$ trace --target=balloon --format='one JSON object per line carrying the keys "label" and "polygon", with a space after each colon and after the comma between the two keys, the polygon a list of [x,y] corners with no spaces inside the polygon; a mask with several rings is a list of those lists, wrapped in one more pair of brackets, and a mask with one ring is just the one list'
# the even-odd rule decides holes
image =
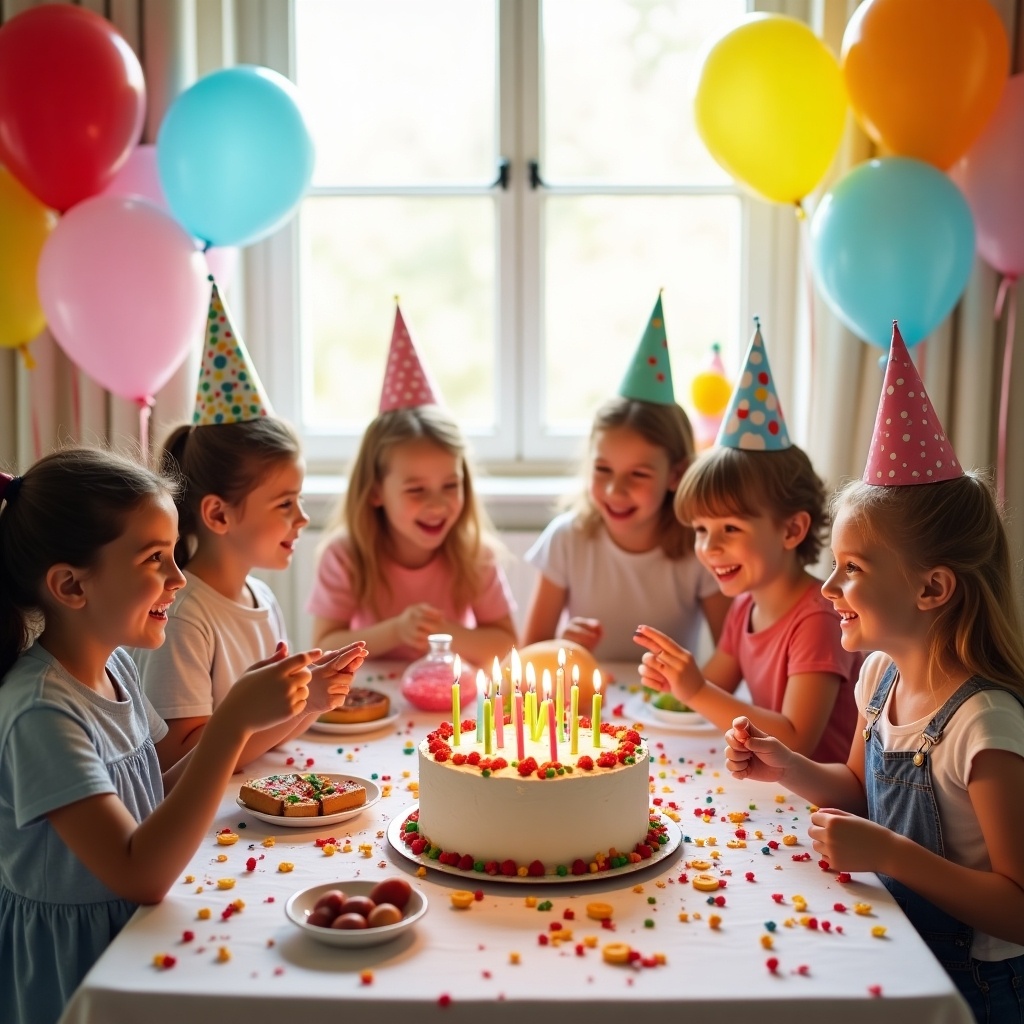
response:
{"label": "balloon", "polygon": [[889,346],[893,319],[899,320],[901,333],[909,346],[929,335],[951,311],[966,286],[974,262],[974,224],[966,201],[953,181],[929,164],[908,158],[894,157],[868,161],[849,172],[823,197],[811,221],[812,266],[819,289],[837,316],[858,336],[884,348]]}
{"label": "balloon", "polygon": [[141,64],[122,36],[102,17],[82,7],[60,4],[48,4],[24,10],[0,27],[0,159],[23,185],[46,205],[61,212],[101,190],[141,136],[145,107],[145,89]]}
{"label": "balloon", "polygon": [[0,167],[0,222],[3,226],[0,236],[0,347],[19,347],[26,344],[44,329],[46,321],[39,300],[36,284],[36,271],[42,248],[56,221],[55,215],[36,199],[4,168]]}
{"label": "balloon", "polygon": [[843,35],[842,70],[855,115],[869,136],[890,153],[914,157],[946,170],[971,146],[996,108],[1009,68],[1009,46],[1001,19],[987,0],[883,0],[868,0],[855,11]]}
{"label": "balloon", "polygon": [[165,116],[157,138],[157,153],[160,178],[173,214],[194,235],[212,245],[245,245],[271,234],[287,220],[305,192],[312,177],[315,156],[311,135],[298,101],[298,91],[288,79],[267,68],[243,65],[209,74],[176,98]]}
{"label": "balloon", "polygon": [[802,22],[778,14],[752,14],[712,44],[701,65],[695,100],[696,128],[714,159],[737,180],[763,197],[777,202],[796,203],[813,190],[827,172],[841,141],[847,103],[838,61],[821,40]]}
{"label": "balloon", "polygon": [[86,373],[111,392],[135,401],[150,398],[163,386],[183,360],[190,346],[200,344],[210,295],[205,262],[187,232],[168,215],[143,199],[99,195],[78,205],[62,217],[44,247],[39,263],[38,280],[40,299],[53,334],[68,356]]}
{"label": "balloon", "polygon": [[951,173],[965,194],[976,223],[978,254],[1000,273],[1018,276],[1024,275],[1024,74],[1017,74],[1008,79],[995,113],[979,137]]}

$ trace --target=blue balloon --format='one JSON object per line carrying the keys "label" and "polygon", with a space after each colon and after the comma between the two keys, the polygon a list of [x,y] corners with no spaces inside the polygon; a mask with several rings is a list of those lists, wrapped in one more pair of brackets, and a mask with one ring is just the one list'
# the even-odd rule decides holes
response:
{"label": "blue balloon", "polygon": [[949,178],[930,164],[902,156],[867,161],[847,173],[821,200],[811,221],[811,241],[814,275],[822,295],[839,318],[862,339],[888,349],[894,319],[909,347],[933,332],[956,305],[966,286],[974,261],[975,237],[974,223],[965,197]]}
{"label": "blue balloon", "polygon": [[172,213],[191,234],[214,246],[243,246],[274,233],[291,215],[310,184],[315,161],[314,143],[298,101],[298,90],[287,78],[265,67],[242,65],[208,74],[176,98],[162,122],[157,139],[157,160],[160,179]]}

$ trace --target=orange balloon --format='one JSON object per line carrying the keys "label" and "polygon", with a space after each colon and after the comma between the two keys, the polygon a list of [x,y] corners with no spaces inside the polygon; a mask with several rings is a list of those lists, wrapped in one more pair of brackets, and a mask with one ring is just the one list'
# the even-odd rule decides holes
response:
{"label": "orange balloon", "polygon": [[841,58],[843,74],[853,111],[867,134],[889,153],[917,158],[946,170],[966,152],[996,109],[1009,71],[1009,46],[1001,19],[987,0],[870,0],[857,9],[845,30]]}

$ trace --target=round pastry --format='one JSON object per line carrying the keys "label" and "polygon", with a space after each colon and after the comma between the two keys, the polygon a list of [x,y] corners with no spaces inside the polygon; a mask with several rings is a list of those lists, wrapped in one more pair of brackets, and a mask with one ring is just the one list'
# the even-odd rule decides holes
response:
{"label": "round pastry", "polygon": [[384,718],[388,715],[390,708],[390,699],[386,694],[369,688],[353,687],[349,692],[343,705],[320,716],[319,720],[326,723],[345,724],[364,723]]}

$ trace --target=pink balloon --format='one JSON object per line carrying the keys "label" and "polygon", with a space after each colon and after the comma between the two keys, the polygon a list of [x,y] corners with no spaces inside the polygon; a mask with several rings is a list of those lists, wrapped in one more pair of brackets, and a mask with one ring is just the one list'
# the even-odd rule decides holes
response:
{"label": "pink balloon", "polygon": [[186,230],[171,217],[143,199],[100,195],[79,203],[63,216],[43,247],[38,269],[38,286],[41,305],[56,340],[78,366],[109,391],[131,400],[149,399],[166,383],[192,346],[201,344],[210,293],[205,260]]}
{"label": "pink balloon", "polygon": [[1003,275],[1024,275],[1024,74],[1016,74],[1007,79],[997,109],[980,136],[950,173],[965,195],[976,223],[978,255]]}

